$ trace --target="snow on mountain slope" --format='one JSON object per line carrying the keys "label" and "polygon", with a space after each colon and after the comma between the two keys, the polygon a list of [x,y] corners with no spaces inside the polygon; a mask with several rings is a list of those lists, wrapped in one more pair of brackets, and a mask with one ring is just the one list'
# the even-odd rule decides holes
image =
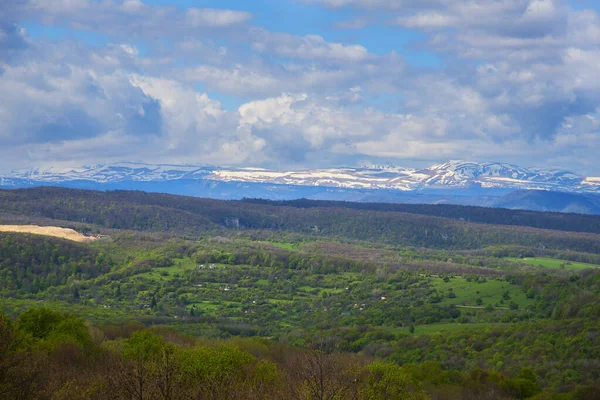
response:
{"label": "snow on mountain slope", "polygon": [[100,183],[125,181],[129,180],[136,181],[161,181],[183,179],[198,178],[204,175],[208,172],[206,167],[186,165],[168,165],[162,164],[158,165],[131,163],[124,162],[107,165],[97,165],[88,167],[68,168],[58,168],[36,169],[20,172],[13,172],[10,177],[13,178],[42,182],[63,182],[81,180],[92,181]]}
{"label": "snow on mountain slope", "polygon": [[425,181],[429,184],[454,185],[462,186],[476,180],[484,180],[495,177],[511,178],[517,180],[526,180],[535,174],[525,169],[511,164],[495,163],[476,163],[464,161],[452,160],[444,163],[432,166],[425,170],[430,173],[431,177]]}
{"label": "snow on mountain slope", "polygon": [[365,166],[357,168],[343,168],[312,170],[278,171],[257,168],[222,168],[193,165],[158,165],[131,163],[122,163],[85,167],[56,169],[58,168],[37,169],[12,173],[9,177],[0,178],[0,186],[9,187],[14,180],[31,185],[83,181],[101,183],[132,182],[164,182],[182,180],[205,180],[225,182],[265,183],[279,185],[316,186],[358,189],[388,189],[405,191],[448,188],[461,189],[473,187],[492,188],[536,189],[576,192],[593,192],[600,191],[600,178],[585,178],[564,170],[552,169],[525,168],[505,163],[480,163],[456,160],[452,160],[420,170],[389,165],[383,166]]}
{"label": "snow on mountain slope", "polygon": [[[221,181],[262,182],[277,184],[309,186],[327,186],[353,188],[375,189],[384,188],[392,188],[402,190],[411,190],[406,184],[400,183],[396,184],[388,177],[380,177],[376,175],[378,170],[352,169],[346,169],[309,170],[301,171],[284,171],[280,172],[263,170],[215,170],[208,178]],[[397,173],[392,176],[397,179]]]}

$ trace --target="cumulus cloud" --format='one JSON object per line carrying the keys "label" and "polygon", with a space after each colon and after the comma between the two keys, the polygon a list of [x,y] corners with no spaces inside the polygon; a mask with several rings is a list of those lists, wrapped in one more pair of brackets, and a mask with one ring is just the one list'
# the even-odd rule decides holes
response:
{"label": "cumulus cloud", "polygon": [[[201,159],[205,162],[213,162],[223,158],[216,153],[223,147],[237,140],[235,116],[223,110],[219,102],[211,99],[204,93],[199,93],[184,86],[180,83],[172,80],[135,75],[130,75],[130,82],[159,103],[161,107],[161,115],[164,121],[161,157],[182,157],[195,160]],[[254,149],[256,145],[251,145],[248,150]],[[239,161],[244,161],[244,157]]]}
{"label": "cumulus cloud", "polygon": [[[10,3],[0,15],[0,101],[0,110],[1,168],[19,164],[22,157],[34,163],[63,162],[84,163],[122,160],[300,167],[340,165],[366,159],[403,163],[402,159],[436,162],[446,158],[501,160],[519,163],[561,166],[582,171],[596,170],[594,150],[600,148],[599,121],[600,84],[596,78],[600,63],[600,18],[594,10],[574,10],[563,0],[422,0],[303,0],[341,11],[334,28],[354,30],[356,37],[369,34],[365,27],[383,22],[390,28],[421,33],[419,40],[406,45],[409,49],[431,51],[444,57],[440,68],[419,68],[409,65],[399,50],[382,54],[349,39],[340,39],[345,32],[336,31],[332,42],[327,31],[302,34],[274,32],[254,24],[253,15],[247,11],[155,6],[136,0],[19,0]],[[100,32],[107,43],[90,45],[70,38],[30,38],[21,24],[26,21],[73,30]]]}
{"label": "cumulus cloud", "polygon": [[244,63],[210,65],[203,64],[176,69],[175,75],[190,82],[199,82],[212,90],[247,97],[274,97],[284,92],[309,92],[332,96],[344,96],[351,88],[362,87],[365,91],[381,93],[398,92],[411,73],[404,58],[395,52],[384,56],[376,56],[370,55],[363,60],[345,61],[328,57],[319,61],[319,59],[293,60],[283,63],[278,60],[274,61],[269,57],[253,59]]}
{"label": "cumulus cloud", "polygon": [[[449,56],[450,62],[447,69],[433,77],[417,78],[421,91],[416,87],[405,92],[415,110],[419,107],[459,115],[461,110],[456,109],[456,104],[465,106],[463,113],[476,121],[483,119],[495,122],[480,131],[494,138],[499,139],[518,135],[526,139],[538,138],[549,139],[559,135],[568,118],[587,115],[595,111],[599,98],[589,68],[593,69],[597,62],[596,55],[599,43],[598,14],[591,10],[575,11],[565,2],[559,0],[455,1],[433,1],[403,6],[402,2],[370,1],[366,0],[323,1],[325,5],[335,7],[352,6],[367,9],[380,8],[396,13],[391,22],[402,28],[420,30],[428,36],[420,46]],[[466,93],[470,99],[486,108],[475,111],[463,101],[446,93]],[[474,61],[478,64],[463,64],[460,69],[451,62],[456,58]],[[434,95],[441,86],[451,89]],[[478,129],[476,122],[471,130]],[[439,99],[443,99],[444,104],[439,104]]]}
{"label": "cumulus cloud", "polygon": [[192,8],[182,11],[173,6],[155,6],[146,4],[139,0],[106,0],[102,1],[88,0],[20,0],[19,7],[15,6],[13,12],[18,13],[21,18],[37,21],[45,24],[59,26],[67,26],[74,29],[92,31],[128,37],[142,37],[152,39],[197,34],[204,31],[234,27],[250,20],[253,16],[250,12],[222,9]]}
{"label": "cumulus cloud", "polygon": [[246,22],[252,18],[252,14],[245,12],[228,10],[206,9],[200,9],[195,8],[186,10],[186,20],[191,26],[210,27],[225,27]]}
{"label": "cumulus cloud", "polygon": [[159,133],[161,123],[159,105],[136,88],[128,84],[126,78],[118,72],[110,74],[100,74],[75,65],[59,65],[49,62],[35,61],[19,66],[3,65],[3,73],[0,77],[0,91],[9,101],[3,101],[0,107],[0,136],[4,144],[35,143],[48,143],[98,135],[110,129],[116,129],[136,135],[150,135]]}
{"label": "cumulus cloud", "polygon": [[[411,8],[416,2],[409,0],[302,0],[306,3],[313,4],[320,4],[332,8],[336,8],[351,7],[371,9],[393,10]],[[444,1],[424,0],[422,4],[438,4]]]}
{"label": "cumulus cloud", "polygon": [[253,37],[252,48],[260,52],[268,51],[282,57],[298,58],[312,61],[325,59],[341,62],[363,61],[369,57],[369,53],[366,48],[360,45],[345,45],[338,43],[327,42],[323,37],[316,35],[307,35],[303,37],[299,37],[291,34],[279,33],[273,33],[262,29],[258,29],[253,32]]}

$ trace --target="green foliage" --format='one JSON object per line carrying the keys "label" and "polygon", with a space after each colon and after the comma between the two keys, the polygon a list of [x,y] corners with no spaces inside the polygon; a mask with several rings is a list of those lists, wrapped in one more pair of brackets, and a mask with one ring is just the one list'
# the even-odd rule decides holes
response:
{"label": "green foliage", "polygon": [[369,369],[370,375],[366,392],[366,398],[374,400],[400,399],[413,400],[425,400],[431,398],[419,386],[419,384],[407,373],[402,368],[397,365],[379,362],[376,362],[369,365]]}
{"label": "green foliage", "polygon": [[[435,206],[412,206],[416,214],[405,213],[407,206],[388,205],[343,204],[302,200],[284,203],[257,201],[241,203],[129,191],[100,192],[54,188],[36,188],[26,190],[0,191],[0,211],[73,221],[83,221],[108,228],[166,232],[197,236],[209,230],[216,232],[234,229],[254,229],[281,230],[314,236],[323,236],[444,249],[474,249],[489,246],[510,244],[538,247],[541,242],[548,249],[579,251],[600,254],[600,238],[594,235],[577,233],[571,231],[600,233],[600,217],[580,216],[467,207]],[[514,226],[486,225],[485,223],[532,226],[537,228],[556,229],[552,231]],[[481,223],[460,221],[466,217]],[[451,216],[457,219],[438,218]]]}
{"label": "green foliage", "polygon": [[26,311],[20,315],[17,321],[17,329],[29,335],[47,345],[52,346],[60,342],[71,341],[82,346],[90,346],[92,342],[88,328],[84,320],[73,315],[56,311],[46,308],[33,308]]}
{"label": "green foliage", "polygon": [[3,283],[0,293],[14,293],[18,291],[29,293],[37,293],[50,287],[68,284],[70,279],[91,279],[109,272],[112,261],[96,250],[85,245],[64,240],[35,235],[0,233],[0,279]]}
{"label": "green foliage", "polygon": [[[332,351],[300,350],[265,340],[234,339],[226,341],[188,338],[162,327],[134,331],[128,338],[109,340],[105,334],[101,352],[92,351],[95,345],[90,342],[81,345],[81,349],[69,347],[74,341],[69,335],[53,336],[55,331],[64,330],[65,322],[77,320],[73,316],[40,309],[24,312],[15,325],[6,317],[0,316],[0,391],[6,399],[34,398],[163,399],[211,398],[216,399],[288,399],[292,398],[373,399],[487,398],[498,399],[580,399],[595,398],[599,388],[593,384],[598,378],[598,369],[592,368],[585,372],[563,367],[542,343],[552,341],[552,346],[568,350],[563,356],[569,362],[585,355],[597,360],[597,325],[564,325],[565,333],[585,329],[576,336],[567,336],[549,326],[535,326],[520,348],[513,349],[525,357],[518,358],[516,354],[502,354],[501,350],[508,351],[521,329],[516,327],[506,328],[506,336],[499,330],[484,330],[441,335],[434,337],[402,337],[397,342],[398,350],[410,354],[413,350],[412,341],[427,355],[442,356],[458,344],[468,352],[476,348],[483,358],[470,355],[473,365],[462,372],[447,367],[457,360],[446,359],[445,363],[428,361],[401,365],[338,353],[324,339],[319,346]],[[54,336],[54,346],[15,346],[20,332],[42,341]],[[487,359],[504,370],[483,369],[479,367]],[[551,390],[573,393],[566,397],[551,395]],[[517,368],[519,364],[525,364],[531,354],[531,368]],[[540,382],[552,382],[542,394]],[[595,343],[582,346],[582,338]],[[575,343],[579,348],[568,348],[567,343]],[[531,342],[539,332],[544,332],[538,340]],[[556,367],[563,376],[554,376]],[[539,360],[548,360],[548,365]]]}
{"label": "green foliage", "polygon": [[[513,371],[517,379],[523,379],[557,388],[564,386],[573,389],[576,383],[595,382],[600,378],[600,371],[592,366],[598,364],[594,361],[589,364],[584,360],[600,360],[600,343],[598,336],[600,325],[597,321],[570,320],[559,322],[539,322],[524,324],[515,324],[443,333],[424,336],[403,336],[395,342],[396,349],[390,359],[401,364],[434,361],[440,362],[444,368],[460,370],[473,370],[477,368],[498,369],[504,372]],[[511,383],[519,390],[526,390],[526,382],[516,381]],[[574,364],[583,366],[573,369]]]}
{"label": "green foliage", "polygon": [[[0,394],[4,388],[25,398],[102,398],[103,389],[114,388],[114,398],[266,398],[301,398],[327,392],[334,398],[425,398],[425,390],[435,398],[478,398],[495,392],[498,399],[542,397],[548,392],[574,392],[578,397],[595,393],[599,374],[600,267],[600,219],[470,208],[341,204],[304,201],[276,203],[258,201],[230,202],[134,192],[93,192],[46,188],[29,191],[0,191],[0,210],[14,220],[65,226],[63,221],[107,236],[89,245],[40,236],[0,233],[0,309],[17,319],[16,324],[0,315],[0,352],[11,355],[0,361]],[[281,344],[276,345],[264,339],[196,340],[179,336],[163,326],[167,325],[181,333],[212,338],[267,337]],[[302,347],[317,340],[327,344],[326,351],[301,351],[282,344]],[[49,379],[51,366],[60,362],[73,368]],[[102,326],[96,329],[72,312]],[[555,228],[562,224],[561,232],[535,228]],[[316,387],[321,378],[327,387]]]}
{"label": "green foliage", "polygon": [[181,361],[185,366],[182,372],[186,378],[193,381],[204,380],[222,383],[230,379],[240,379],[245,372],[244,367],[249,366],[256,361],[253,356],[235,347],[229,346],[217,347],[199,347],[182,351],[179,356]]}
{"label": "green foliage", "polygon": [[123,353],[127,358],[134,359],[140,359],[144,361],[156,360],[160,358],[165,348],[165,343],[164,339],[154,334],[147,330],[143,330],[134,333],[131,337],[124,342],[123,349]]}
{"label": "green foliage", "polygon": [[9,318],[4,315],[0,313],[0,354],[6,354],[13,349],[16,333],[12,322]]}
{"label": "green foliage", "polygon": [[535,257],[513,258],[509,257],[505,259],[516,262],[527,264],[544,268],[562,269],[571,270],[582,270],[589,269],[600,268],[600,264],[594,264],[557,259],[541,257]]}

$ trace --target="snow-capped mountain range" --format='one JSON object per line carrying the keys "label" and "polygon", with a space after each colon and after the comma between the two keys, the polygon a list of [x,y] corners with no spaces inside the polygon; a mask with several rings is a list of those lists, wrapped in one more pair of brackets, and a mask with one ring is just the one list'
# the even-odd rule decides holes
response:
{"label": "snow-capped mountain range", "polygon": [[391,165],[381,166],[365,166],[357,168],[345,168],[281,171],[253,168],[225,168],[195,165],[159,165],[132,163],[125,162],[113,164],[74,168],[51,168],[16,171],[5,177],[0,177],[0,187],[18,187],[55,184],[61,185],[79,182],[106,184],[133,182],[148,182],[199,181],[257,183],[274,185],[324,187],[371,190],[378,189],[405,191],[419,191],[429,189],[460,189],[475,188],[536,189],[557,191],[600,193],[600,177],[584,177],[567,171],[555,169],[525,168],[505,163],[482,163],[453,160],[421,169],[405,168]]}

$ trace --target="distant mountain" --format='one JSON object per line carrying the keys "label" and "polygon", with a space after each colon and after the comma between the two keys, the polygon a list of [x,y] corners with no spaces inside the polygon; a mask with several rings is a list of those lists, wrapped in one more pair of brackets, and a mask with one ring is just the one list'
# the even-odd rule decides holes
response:
{"label": "distant mountain", "polygon": [[407,168],[391,165],[368,165],[356,168],[340,168],[286,171],[279,171],[256,168],[234,168],[192,165],[143,164],[126,162],[113,164],[73,168],[52,168],[17,171],[0,178],[0,188],[22,188],[40,186],[57,186],[101,190],[113,190],[117,189],[138,190],[223,199],[237,199],[252,197],[278,200],[295,199],[299,198],[369,202],[452,204],[551,210],[574,210],[597,213],[596,209],[583,201],[566,203],[573,205],[558,208],[528,197],[500,198],[516,190],[537,190],[578,194],[600,193],[600,177],[583,177],[568,171],[553,169],[525,168],[507,163],[480,163],[456,160],[452,160],[422,169]]}
{"label": "distant mountain", "polygon": [[30,170],[13,172],[8,178],[24,181],[51,183],[60,183],[72,181],[87,181],[99,183],[110,183],[126,181],[166,181],[186,179],[201,179],[214,170],[208,167],[185,165],[157,165],[133,163],[115,163],[117,164],[99,165],[89,167],[69,168],[54,168],[52,167],[44,169],[39,168]]}
{"label": "distant mountain", "polygon": [[547,170],[536,168],[527,169],[515,165],[504,163],[478,163],[462,161],[448,161],[444,163],[432,166],[422,171],[432,176],[424,182],[429,185],[460,186],[467,186],[480,183],[483,187],[523,187],[529,189],[540,187],[548,188],[563,187],[579,187],[584,178],[568,171],[558,170]]}
{"label": "distant mountain", "polygon": [[490,204],[494,207],[512,209],[518,209],[538,211],[550,211],[568,213],[593,214],[600,214],[600,196],[596,195],[545,191],[517,191],[504,196]]}
{"label": "distant mountain", "polygon": [[278,171],[256,168],[226,168],[192,165],[159,165],[128,163],[121,163],[69,169],[48,168],[14,172],[0,180],[1,185],[21,184],[58,183],[81,181],[100,183],[133,182],[163,182],[181,180],[207,180],[219,182],[232,182],[265,183],[281,185],[330,187],[357,189],[388,189],[410,191],[428,189],[481,187],[486,188],[537,189],[559,190],[570,192],[598,191],[600,187],[600,178],[586,178],[567,171],[557,170],[529,169],[506,163],[480,163],[452,160],[420,170],[393,166],[365,166],[358,168],[343,168],[288,171]]}

